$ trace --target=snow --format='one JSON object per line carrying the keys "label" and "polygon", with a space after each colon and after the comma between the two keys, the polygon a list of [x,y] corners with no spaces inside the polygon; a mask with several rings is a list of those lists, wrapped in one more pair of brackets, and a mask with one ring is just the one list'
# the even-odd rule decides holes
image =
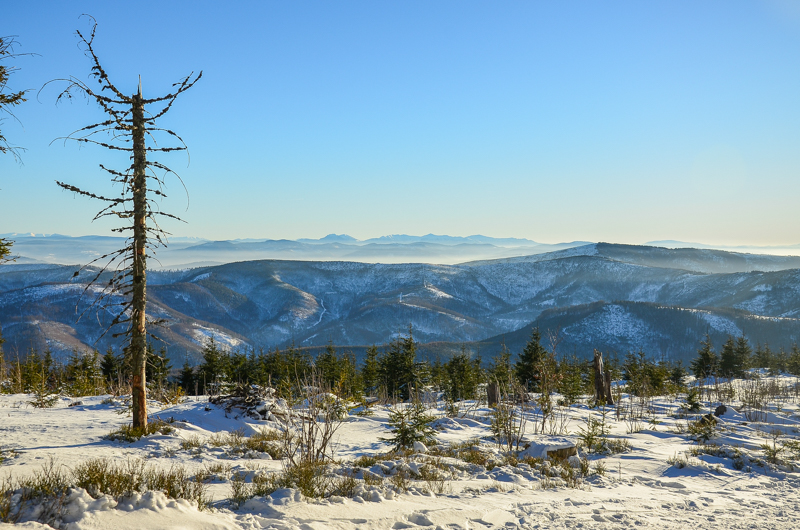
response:
{"label": "snow", "polygon": [[[681,417],[681,398],[654,397],[642,423],[617,421],[613,406],[605,417],[613,438],[628,441],[633,448],[618,455],[595,455],[582,448],[569,464],[578,468],[585,457],[593,468],[602,462],[607,472],[588,476],[573,489],[558,477],[549,478],[531,464],[499,460],[494,468],[436,453],[444,447],[469,441],[493,459],[502,459],[504,451],[491,439],[491,409],[477,402],[460,403],[460,414],[445,418],[443,401],[431,406],[437,420],[437,445],[421,444],[407,457],[386,454],[389,446],[378,439],[387,436],[388,407],[375,404],[372,416],[349,415],[338,429],[335,444],[337,466],[345,469],[356,457],[382,455],[373,466],[358,470],[359,483],[351,496],[335,495],[323,500],[307,499],[296,489],[282,488],[265,497],[254,497],[237,507],[230,502],[232,473],[244,472],[250,481],[257,474],[281,472],[284,464],[280,461],[239,454],[206,443],[196,454],[181,448],[181,441],[196,439],[207,441],[216,434],[241,430],[246,437],[265,427],[280,427],[274,422],[253,420],[234,409],[228,412],[199,397],[161,410],[154,402],[150,416],[173,420],[173,433],[150,436],[131,444],[107,440],[102,436],[130,420],[120,412],[119,402],[104,396],[80,398],[81,405],[69,407],[71,399],[62,398],[54,409],[31,409],[28,395],[0,395],[0,454],[7,456],[0,464],[0,484],[5,476],[28,477],[51,457],[68,468],[92,458],[104,457],[119,462],[140,457],[164,470],[180,464],[193,473],[216,464],[228,465],[230,472],[219,472],[208,488],[212,509],[200,510],[190,501],[170,499],[160,492],[137,493],[124,498],[94,497],[75,487],[64,500],[58,526],[69,530],[130,529],[380,529],[424,528],[433,529],[529,528],[548,529],[596,528],[787,529],[800,527],[800,475],[793,466],[764,463],[763,443],[772,443],[775,428],[784,440],[797,440],[800,423],[797,400],[790,391],[756,416],[739,402],[726,403],[728,411],[720,417],[714,442],[719,454],[711,454],[679,430],[692,418]],[[541,457],[552,450],[574,447],[589,417],[603,418],[600,410],[579,404],[556,408],[564,422],[543,427],[534,410],[527,408],[526,447],[519,456]],[[413,481],[407,492],[397,491],[388,480],[379,485],[362,482],[366,473],[389,477],[404,470],[415,473],[434,458],[451,470],[439,492],[422,480]],[[37,506],[31,506],[19,525],[0,524],[0,529],[50,529],[35,521]],[[797,383],[795,377],[763,377],[763,381],[788,388]],[[747,467],[738,470],[725,452],[747,455]],[[754,382],[733,382],[739,396]],[[623,410],[639,402],[623,395]],[[706,412],[718,404],[705,402]]]}
{"label": "snow", "polygon": [[710,312],[698,311],[698,312],[707,323],[714,329],[728,334],[733,336],[737,336],[741,335],[741,331],[737,325],[729,319],[721,316],[711,314]]}
{"label": "snow", "polygon": [[244,342],[221,331],[203,326],[197,323],[193,323],[193,334],[196,341],[201,344],[204,344],[213,338],[213,340],[225,347],[232,348],[245,344]]}

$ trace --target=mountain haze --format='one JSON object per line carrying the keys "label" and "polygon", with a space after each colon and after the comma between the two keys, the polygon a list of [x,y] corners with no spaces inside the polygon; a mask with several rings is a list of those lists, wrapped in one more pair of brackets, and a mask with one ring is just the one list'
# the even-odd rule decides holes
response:
{"label": "mountain haze", "polygon": [[[271,259],[322,261],[343,260],[376,263],[405,263],[410,262],[455,264],[463,261],[527,255],[578,246],[585,242],[545,244],[518,238],[495,238],[479,235],[464,237],[428,234],[424,236],[392,235],[361,241],[347,235],[331,234],[320,239],[278,240],[254,239],[211,241],[194,238],[171,238],[167,248],[157,249],[156,259],[148,261],[150,269],[172,269],[224,264],[232,262]],[[15,242],[13,249],[19,263],[86,264],[121,247],[125,238],[102,236],[71,237],[55,234],[47,235],[25,234],[3,234]]]}

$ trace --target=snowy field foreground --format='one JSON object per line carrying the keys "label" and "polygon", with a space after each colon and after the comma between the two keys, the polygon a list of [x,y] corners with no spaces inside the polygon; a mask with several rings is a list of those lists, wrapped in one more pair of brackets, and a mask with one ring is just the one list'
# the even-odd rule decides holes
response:
{"label": "snowy field foreground", "polygon": [[[297,489],[281,488],[268,495],[232,502],[234,488],[251,486],[258,478],[281,472],[284,464],[259,451],[237,449],[236,440],[258,433],[263,427],[280,428],[279,422],[252,419],[209,403],[203,398],[152,412],[152,416],[173,420],[169,434],[155,434],[132,443],[107,440],[104,436],[129,421],[119,401],[103,396],[60,401],[53,409],[29,407],[30,395],[0,395],[0,481],[35,475],[50,464],[66,472],[91,459],[105,458],[120,465],[143,459],[145,464],[167,470],[183,465],[188,479],[202,478],[210,504],[202,510],[190,500],[175,500],[156,490],[115,498],[75,488],[59,503],[59,516],[49,521],[54,527],[74,529],[363,529],[611,528],[694,528],[699,529],[800,528],[800,488],[797,397],[788,393],[755,411],[734,400],[711,430],[708,445],[692,440],[686,428],[717,402],[705,402],[701,413],[682,413],[683,396],[655,398],[642,405],[642,419],[616,420],[616,409],[608,406],[605,421],[611,432],[592,448],[585,445],[589,417],[603,422],[601,411],[582,404],[556,408],[555,419],[542,430],[532,409],[526,427],[527,450],[509,452],[494,441],[490,428],[492,408],[464,402],[458,415],[445,418],[443,402],[432,406],[439,444],[405,454],[362,458],[388,453],[391,447],[377,438],[389,436],[387,407],[375,405],[372,416],[347,415],[336,432],[332,473],[351,478],[349,496],[333,495],[323,500],[305,498]],[[44,508],[33,504],[24,509],[16,525],[0,523],[0,528],[51,528],[39,522]],[[567,448],[577,443],[579,455],[565,460],[539,459],[548,449]],[[627,411],[640,400],[623,397],[622,406]],[[782,377],[773,379],[791,389],[796,380]],[[462,453],[447,448],[461,447]]]}

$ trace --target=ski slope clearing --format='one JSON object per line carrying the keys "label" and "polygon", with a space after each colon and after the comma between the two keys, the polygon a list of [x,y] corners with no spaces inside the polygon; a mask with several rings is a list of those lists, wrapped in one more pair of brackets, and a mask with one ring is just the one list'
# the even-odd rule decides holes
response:
{"label": "ski slope clearing", "polygon": [[[513,414],[511,426],[525,434],[519,445],[506,439],[498,443],[491,429],[498,413],[481,402],[426,402],[427,413],[435,416],[436,441],[427,445],[417,442],[412,450],[395,452],[382,438],[390,438],[389,413],[407,404],[349,408],[337,421],[332,441],[333,459],[323,468],[327,488],[321,498],[310,498],[296,488],[269,481],[286,472],[287,460],[280,454],[286,415],[305,414],[309,401],[292,406],[271,397],[249,410],[211,403],[204,396],[162,409],[153,402],[151,420],[165,419],[162,430],[133,442],[108,439],[107,435],[128,423],[123,400],[102,396],[60,400],[53,409],[30,407],[31,395],[0,395],[0,515],[17,524],[0,523],[0,528],[131,529],[362,529],[621,528],[787,529],[800,527],[800,447],[797,379],[781,376],[744,381],[703,383],[699,410],[689,412],[685,395],[640,398],[628,395],[618,386],[619,406],[589,408],[586,402],[556,407],[547,418],[531,402],[506,406]],[[58,499],[23,500],[25,492],[8,485],[47,472],[67,476],[83,464],[101,462],[147,476],[183,473],[182,485],[197,484],[204,498],[175,498],[175,484],[116,495],[103,494],[105,486],[72,481]],[[712,414],[722,403],[726,409],[718,418]]]}

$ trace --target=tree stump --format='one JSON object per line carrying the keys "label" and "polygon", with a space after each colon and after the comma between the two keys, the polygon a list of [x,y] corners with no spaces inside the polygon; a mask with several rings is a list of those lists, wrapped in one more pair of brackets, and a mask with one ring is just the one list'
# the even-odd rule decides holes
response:
{"label": "tree stump", "polygon": [[494,382],[495,383],[489,383],[487,387],[487,394],[488,406],[495,406],[500,400],[500,395],[498,383]]}
{"label": "tree stump", "polygon": [[604,370],[604,386],[605,400],[607,405],[614,405],[613,396],[611,390],[611,374],[609,370]]}

